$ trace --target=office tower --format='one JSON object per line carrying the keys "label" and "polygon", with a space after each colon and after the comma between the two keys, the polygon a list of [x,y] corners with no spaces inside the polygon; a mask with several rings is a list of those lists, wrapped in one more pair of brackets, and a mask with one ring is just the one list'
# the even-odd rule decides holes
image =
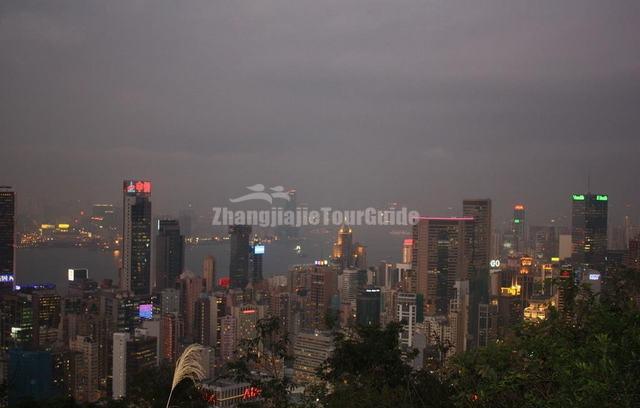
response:
{"label": "office tower", "polygon": [[236,332],[236,327],[237,325],[235,317],[231,315],[227,315],[220,318],[221,331],[220,338],[220,358],[225,362],[233,359],[235,350],[237,345]]}
{"label": "office tower", "polygon": [[99,389],[100,383],[99,356],[99,343],[88,336],[77,336],[69,341],[69,349],[82,355],[81,363],[78,371],[79,375],[78,380],[79,391],[76,396],[77,402],[96,402],[100,397],[100,393]]}
{"label": "office tower", "polygon": [[338,288],[338,292],[340,296],[340,302],[345,303],[351,304],[355,308],[356,302],[356,298],[360,288],[359,275],[358,270],[352,269],[345,269],[337,276]]}
{"label": "office tower", "polygon": [[628,247],[629,249],[626,264],[627,267],[636,270],[640,270],[640,235],[636,236],[636,237],[629,240]]}
{"label": "office tower", "polygon": [[231,314],[234,318],[236,323],[236,340],[239,342],[243,340],[249,340],[255,338],[257,334],[256,327],[257,322],[264,317],[264,306],[252,304],[242,304],[244,305],[233,306],[231,309]]}
{"label": "office tower", "polygon": [[165,361],[172,365],[176,362],[179,356],[181,341],[184,336],[184,321],[181,315],[177,313],[166,313],[162,315],[160,326],[160,337],[161,341],[160,348],[160,359]]}
{"label": "office tower", "polygon": [[58,337],[58,328],[60,321],[61,297],[53,290],[34,290],[31,295],[33,311],[33,345],[36,347],[51,347]]}
{"label": "office tower", "polygon": [[531,226],[529,230],[531,255],[538,261],[549,262],[552,257],[557,257],[559,253],[559,239],[558,229],[553,226]]}
{"label": "office tower", "polygon": [[514,238],[514,242],[515,246],[514,248],[515,252],[519,254],[523,254],[527,253],[527,236],[525,212],[525,208],[523,204],[516,204],[514,207],[514,213],[512,223],[512,231]]}
{"label": "office tower", "polygon": [[410,238],[406,238],[408,239],[404,239],[403,243],[402,256],[402,263],[407,264],[411,264],[412,260],[412,258],[413,240]]}
{"label": "office tower", "polygon": [[8,388],[8,400],[9,406],[15,406],[21,401],[28,399],[37,401],[47,399],[53,397],[53,362],[51,353],[43,351],[26,351],[19,349],[12,349],[8,351],[9,357],[9,368],[8,372],[11,373],[11,382]]}
{"label": "office tower", "polygon": [[176,282],[184,268],[184,237],[180,231],[180,225],[178,220],[158,220],[157,225],[157,231],[155,247],[156,251],[156,260],[155,264],[156,272],[156,277],[155,290],[161,290],[168,288],[175,287]]}
{"label": "office tower", "polygon": [[201,294],[195,304],[194,331],[194,342],[207,346],[216,346],[217,338],[216,334],[217,330],[217,313],[218,309],[217,302],[218,298],[214,295]]}
{"label": "office tower", "polygon": [[157,349],[157,338],[143,335],[132,336],[128,333],[117,332],[113,334],[112,395],[112,399],[119,399],[126,396],[128,379],[145,373],[145,371],[156,365],[157,359],[156,351]]}
{"label": "office tower", "polygon": [[469,280],[473,249],[473,237],[474,219],[470,217],[455,217],[451,218],[431,217],[421,217],[413,227],[413,239],[414,245],[412,269],[417,273],[417,293],[424,295],[424,312],[426,316],[440,314],[447,314],[450,302],[454,297],[456,292],[454,285],[457,280]]}
{"label": "office tower", "polygon": [[83,397],[83,389],[80,383],[82,372],[83,357],[82,353],[70,351],[59,351],[52,354],[53,362],[53,368],[52,372],[53,378],[53,386],[57,394],[65,398],[72,398],[77,401],[81,401]]}
{"label": "office tower", "polygon": [[352,243],[353,238],[352,233],[352,229],[346,225],[343,224],[340,228],[338,232],[338,236],[336,241],[333,246],[333,250],[332,255],[333,259],[343,268],[349,268],[352,264],[352,250],[353,252]]}
{"label": "office tower", "polygon": [[251,253],[251,283],[257,283],[262,282],[263,278],[263,259],[265,252],[265,246],[254,240],[254,242]]}
{"label": "office tower", "polygon": [[332,333],[315,330],[313,331],[302,331],[296,335],[294,343],[294,381],[302,383],[314,381],[321,366],[331,355],[334,346]]}
{"label": "office tower", "polygon": [[77,282],[88,279],[88,269],[84,268],[68,268],[68,281],[71,282]]}
{"label": "office tower", "polygon": [[215,283],[216,275],[216,261],[214,256],[209,255],[204,258],[203,263],[203,276],[205,283],[205,287],[206,293],[212,294],[215,289],[216,281]]}
{"label": "office tower", "polygon": [[123,230],[122,273],[120,283],[121,289],[137,295],[146,295],[150,293],[151,261],[151,182],[147,181],[125,180],[123,191],[123,212],[124,217]]}
{"label": "office tower", "polygon": [[356,323],[361,326],[375,326],[380,324],[381,302],[381,292],[379,288],[372,286],[367,286],[357,295],[356,302]]}
{"label": "office tower", "polygon": [[353,266],[357,269],[362,270],[367,269],[367,265],[366,246],[359,243],[354,244],[352,259],[353,261]]}
{"label": "office tower", "polygon": [[163,315],[167,313],[181,313],[180,290],[172,288],[167,288],[169,289],[164,289],[161,293],[161,314]]}
{"label": "office tower", "polygon": [[16,245],[15,238],[15,194],[9,186],[0,186],[0,290],[5,289],[13,290],[15,278],[15,249]]}
{"label": "office tower", "polygon": [[465,280],[457,280],[454,285],[454,296],[451,298],[448,317],[448,321],[451,333],[451,348],[450,353],[458,354],[467,350],[468,343],[469,311],[469,283]]}
{"label": "office tower", "polygon": [[474,243],[472,259],[472,263],[476,270],[488,270],[492,250],[491,246],[492,242],[492,205],[490,199],[469,199],[463,201],[463,215],[474,219],[473,225],[474,231]]}
{"label": "office tower", "polygon": [[309,304],[307,304],[310,327],[316,329],[326,328],[325,319],[331,305],[332,298],[337,292],[337,280],[335,272],[330,268],[326,266],[312,266],[310,272],[310,287],[308,293],[308,297]]}
{"label": "office tower", "polygon": [[585,194],[572,194],[572,259],[575,264],[603,271],[605,266],[607,246],[608,204],[608,196],[604,194],[596,194],[589,193]]}
{"label": "office tower", "polygon": [[249,281],[249,268],[250,246],[249,242],[251,233],[251,226],[247,225],[233,225],[229,227],[230,241],[230,287],[235,288],[244,289]]}
{"label": "office tower", "polygon": [[404,345],[408,347],[413,347],[413,339],[414,333],[418,319],[418,309],[420,305],[418,303],[417,294],[401,292],[397,296],[397,310],[396,315],[397,321],[403,325],[403,329],[400,335],[400,344]]}
{"label": "office tower", "polygon": [[194,322],[195,314],[195,304],[203,290],[203,281],[201,277],[195,275],[190,271],[186,271],[181,274],[179,280],[180,290],[181,310],[184,318],[185,326],[185,336],[189,338],[193,337]]}

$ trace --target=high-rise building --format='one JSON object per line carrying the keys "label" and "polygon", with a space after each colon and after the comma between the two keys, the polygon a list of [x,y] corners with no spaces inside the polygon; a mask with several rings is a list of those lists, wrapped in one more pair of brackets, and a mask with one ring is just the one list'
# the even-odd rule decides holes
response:
{"label": "high-rise building", "polygon": [[424,315],[447,314],[450,302],[457,295],[454,285],[457,280],[469,280],[473,250],[473,243],[474,217],[453,217],[449,218],[435,217],[420,217],[413,228],[413,236],[414,248],[412,269],[416,271],[417,277],[417,293],[424,295]]}
{"label": "high-rise building", "polygon": [[236,330],[237,323],[235,318],[231,315],[227,315],[220,318],[221,331],[220,338],[220,358],[225,362],[233,359],[235,350],[237,345]]}
{"label": "high-rise building", "polygon": [[347,268],[351,266],[353,262],[352,263],[353,247],[352,249],[353,242],[352,229],[348,226],[343,224],[340,228],[338,232],[338,236],[336,241],[333,246],[333,250],[332,255],[333,259],[343,268]]}
{"label": "high-rise building", "polygon": [[297,334],[294,344],[294,379],[299,382],[312,382],[316,377],[318,370],[321,366],[331,354],[333,349],[333,337],[329,332],[313,331],[304,331]]}
{"label": "high-rise building", "polygon": [[512,223],[512,230],[514,238],[515,252],[518,254],[525,254],[527,251],[527,234],[525,212],[525,206],[522,204],[516,204],[514,207],[514,211]]}
{"label": "high-rise building", "polygon": [[150,293],[151,261],[151,181],[125,180],[123,184],[123,204],[124,220],[123,231],[122,272],[120,282],[121,289],[137,295],[146,295]]}
{"label": "high-rise building", "polygon": [[379,288],[372,286],[367,286],[359,293],[356,299],[356,321],[359,326],[372,326],[380,324],[381,300],[381,292]]}
{"label": "high-rise building", "polygon": [[469,199],[463,201],[463,215],[474,219],[473,225],[474,231],[474,243],[472,259],[472,263],[476,270],[488,270],[492,248],[491,249],[492,239],[492,207],[490,199]]}
{"label": "high-rise building", "polygon": [[229,227],[230,243],[230,287],[244,289],[249,281],[249,269],[250,247],[251,225],[233,225]]}
{"label": "high-rise building", "polygon": [[99,355],[99,343],[88,336],[76,336],[76,338],[71,339],[69,343],[69,350],[81,353],[82,357],[80,366],[78,372],[80,374],[77,380],[81,392],[76,394],[76,399],[80,402],[96,402],[100,397],[100,392],[99,388],[100,384]]}
{"label": "high-rise building", "polygon": [[406,238],[408,239],[404,239],[403,243],[402,256],[402,263],[407,264],[411,264],[412,260],[412,256],[413,240],[410,238]]}
{"label": "high-rise building", "polygon": [[367,269],[367,255],[366,246],[360,243],[355,243],[353,247],[353,254],[352,256],[353,266],[358,269],[361,270]]}
{"label": "high-rise building", "polygon": [[185,271],[180,276],[179,282],[180,290],[181,310],[184,318],[185,328],[185,336],[192,339],[194,334],[195,304],[203,290],[203,278],[196,276],[190,271]]}
{"label": "high-rise building", "polygon": [[112,398],[119,399],[127,395],[127,379],[143,373],[157,363],[157,338],[149,336],[132,336],[128,333],[117,332],[113,334],[112,393]]}
{"label": "high-rise building", "polygon": [[160,337],[161,341],[160,350],[160,359],[169,362],[171,365],[175,363],[180,353],[180,347],[181,341],[184,336],[184,321],[181,315],[177,313],[167,313],[162,315],[160,327]]}
{"label": "high-rise building", "polygon": [[180,225],[178,220],[158,220],[156,242],[155,246],[156,252],[156,260],[155,264],[156,272],[156,290],[161,290],[166,288],[175,287],[176,282],[184,268],[184,237],[180,231]]}
{"label": "high-rise building", "polygon": [[406,293],[402,292],[397,294],[397,321],[403,325],[403,329],[400,335],[400,343],[408,347],[413,347],[413,340],[414,332],[416,328],[418,308],[418,303],[417,294],[413,293]]}
{"label": "high-rise building", "polygon": [[15,194],[9,186],[0,186],[0,289],[13,289],[15,278],[15,222]]}
{"label": "high-rise building", "polygon": [[572,259],[575,264],[579,264],[589,268],[603,270],[606,261],[607,243],[608,211],[608,196],[605,194],[596,194],[589,193],[585,194],[572,194]]}
{"label": "high-rise building", "polygon": [[207,346],[216,346],[217,340],[217,313],[218,309],[217,298],[215,295],[210,295],[202,293],[195,304],[194,331],[194,342]]}
{"label": "high-rise building", "polygon": [[215,289],[216,281],[215,283],[216,275],[216,261],[214,256],[209,255],[204,258],[203,265],[203,276],[205,283],[205,287],[206,293],[212,293]]}
{"label": "high-rise building", "polygon": [[251,256],[251,283],[257,283],[263,281],[263,259],[265,251],[265,245],[258,242],[259,241],[255,241],[252,247]]}

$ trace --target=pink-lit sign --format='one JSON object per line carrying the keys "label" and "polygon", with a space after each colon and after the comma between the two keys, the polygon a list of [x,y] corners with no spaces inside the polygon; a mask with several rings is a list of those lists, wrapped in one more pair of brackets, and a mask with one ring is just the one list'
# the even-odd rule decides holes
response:
{"label": "pink-lit sign", "polygon": [[127,194],[147,193],[147,194],[151,193],[151,181],[131,180],[127,180],[124,187]]}

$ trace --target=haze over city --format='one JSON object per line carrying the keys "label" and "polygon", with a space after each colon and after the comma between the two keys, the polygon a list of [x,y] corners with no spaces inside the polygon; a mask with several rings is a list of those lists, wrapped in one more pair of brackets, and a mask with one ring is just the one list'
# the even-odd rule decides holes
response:
{"label": "haze over city", "polygon": [[193,204],[201,214],[241,193],[245,186],[259,183],[297,188],[303,202],[353,209],[396,201],[427,213],[442,214],[466,197],[492,197],[497,220],[507,219],[513,203],[527,202],[532,220],[540,223],[569,214],[569,194],[587,189],[587,174],[591,173],[591,189],[610,193],[613,222],[625,215],[638,216],[637,160],[640,126],[640,73],[638,3],[631,1],[418,1],[358,0],[336,1],[195,1],[186,6],[174,1],[79,2],[58,0],[55,4],[8,0],[0,8],[2,147],[0,154],[3,182],[20,190],[23,208],[35,208],[45,198],[49,201],[117,202],[122,178],[153,179],[156,210],[168,214]]}

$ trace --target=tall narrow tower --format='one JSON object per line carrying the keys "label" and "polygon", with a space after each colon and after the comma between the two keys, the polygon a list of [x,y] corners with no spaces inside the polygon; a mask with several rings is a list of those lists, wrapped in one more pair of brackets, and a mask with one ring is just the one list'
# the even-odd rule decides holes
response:
{"label": "tall narrow tower", "polygon": [[15,281],[15,194],[9,186],[0,186],[0,289],[13,289]]}
{"label": "tall narrow tower", "polygon": [[122,272],[120,282],[120,288],[136,295],[145,295],[150,293],[151,259],[151,181],[125,180],[123,184],[123,245]]}

